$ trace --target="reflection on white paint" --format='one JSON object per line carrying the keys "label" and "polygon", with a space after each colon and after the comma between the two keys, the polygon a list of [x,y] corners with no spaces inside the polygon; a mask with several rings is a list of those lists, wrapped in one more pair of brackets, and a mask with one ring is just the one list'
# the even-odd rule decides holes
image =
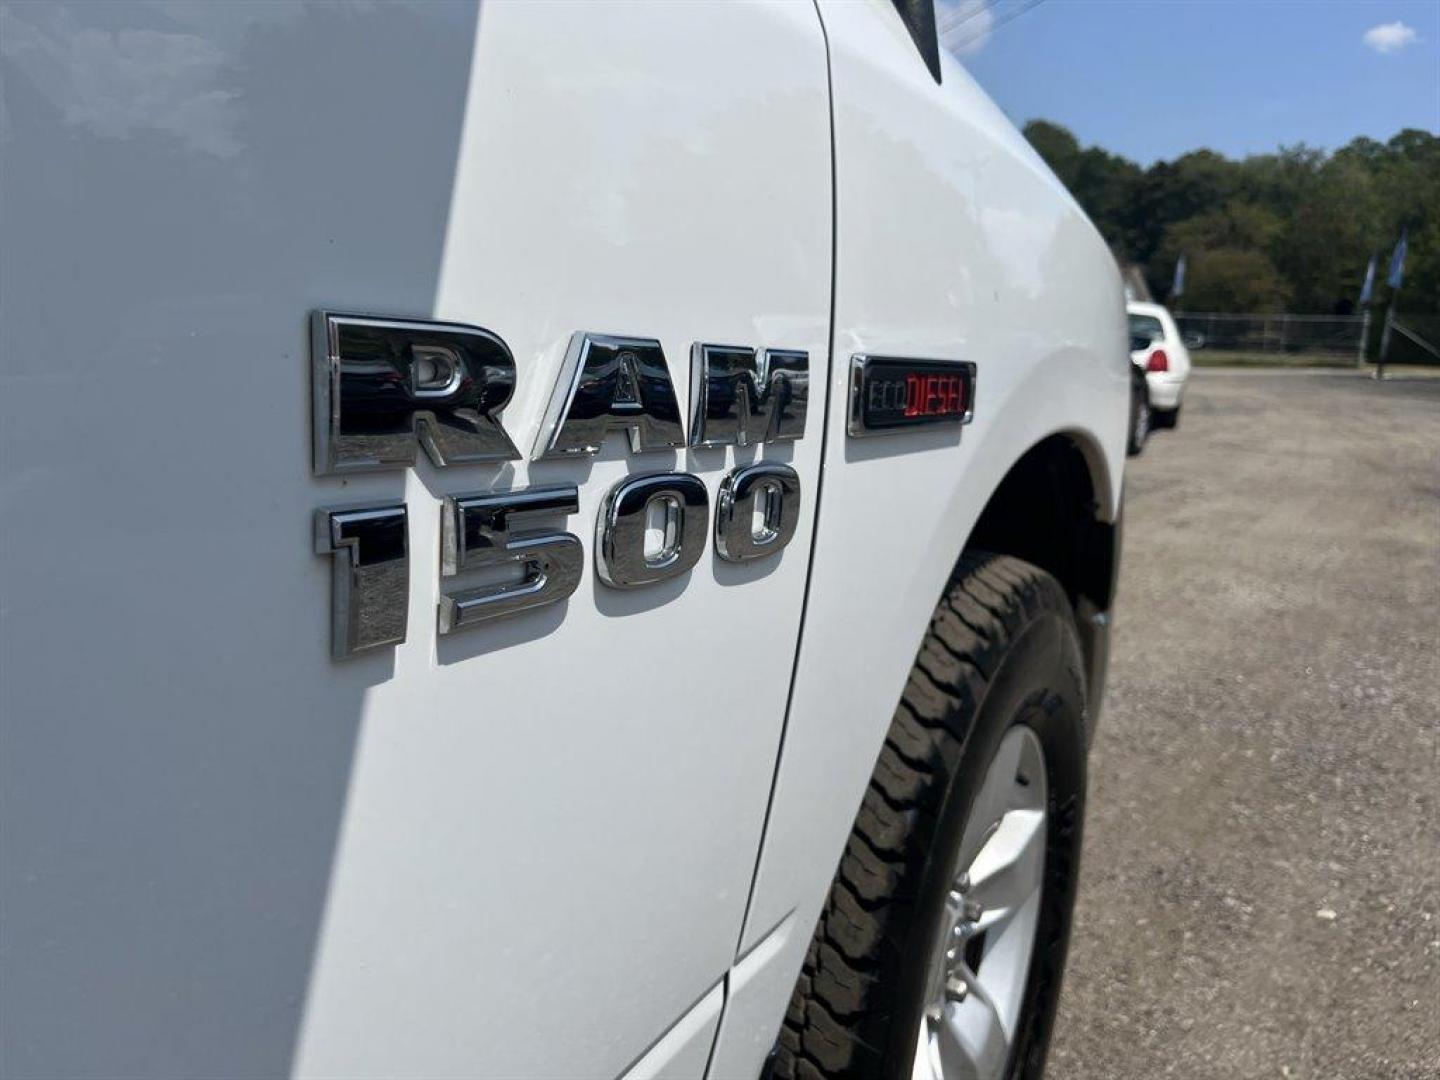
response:
{"label": "reflection on white paint", "polygon": [[30,79],[34,88],[56,105],[66,123],[106,137],[122,139],[148,129],[175,137],[195,152],[228,160],[244,148],[238,135],[239,93],[226,83],[227,54],[213,41],[188,33],[146,29],[79,28],[68,10],[45,8],[0,10],[0,52]]}

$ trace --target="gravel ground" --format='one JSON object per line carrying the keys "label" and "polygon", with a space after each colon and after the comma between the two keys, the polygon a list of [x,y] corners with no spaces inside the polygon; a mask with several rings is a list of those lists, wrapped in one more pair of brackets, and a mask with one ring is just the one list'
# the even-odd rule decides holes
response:
{"label": "gravel ground", "polygon": [[1440,378],[1379,382],[1348,373],[1195,373],[1179,430],[1158,432],[1127,468],[1125,546],[1106,711],[1094,747],[1082,881],[1070,962],[1051,1059],[1051,1078],[1175,1077],[1440,1078]]}

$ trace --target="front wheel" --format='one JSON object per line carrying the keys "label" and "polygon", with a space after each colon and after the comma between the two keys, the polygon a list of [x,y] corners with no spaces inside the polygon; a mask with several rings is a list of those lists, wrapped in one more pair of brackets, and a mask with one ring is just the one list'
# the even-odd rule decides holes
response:
{"label": "front wheel", "polygon": [[1068,941],[1077,877],[1085,793],[1086,745],[1082,661],[1070,605],[1058,582],[1038,568],[1006,555],[965,555],[935,613],[895,715],[826,902],[782,1029],[775,1075],[783,1077],[990,1078],[1034,1077],[1043,1071]]}

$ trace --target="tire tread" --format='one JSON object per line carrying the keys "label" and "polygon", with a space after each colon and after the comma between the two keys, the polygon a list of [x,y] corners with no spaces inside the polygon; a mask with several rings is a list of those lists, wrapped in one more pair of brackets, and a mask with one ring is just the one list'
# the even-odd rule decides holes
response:
{"label": "tire tread", "polygon": [[978,552],[962,556],[934,613],[890,725],[781,1028],[774,1076],[787,1079],[877,1076],[882,1066],[888,1012],[887,977],[899,960],[902,944],[896,933],[911,900],[905,891],[914,876],[906,873],[920,838],[934,825],[950,772],[961,753],[970,723],[1013,636],[1043,609],[1069,611],[1069,602],[1059,584],[1045,572],[1014,557]]}

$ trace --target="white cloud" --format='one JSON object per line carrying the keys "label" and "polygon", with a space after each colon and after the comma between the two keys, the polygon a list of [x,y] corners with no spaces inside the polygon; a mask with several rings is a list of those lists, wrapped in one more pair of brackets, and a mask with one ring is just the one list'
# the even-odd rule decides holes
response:
{"label": "white cloud", "polygon": [[1394,22],[1379,24],[1367,30],[1362,38],[1365,44],[1377,52],[1382,54],[1394,52],[1418,41],[1418,35],[1413,28],[1398,20]]}
{"label": "white cloud", "polygon": [[995,24],[994,6],[991,0],[936,0],[937,31],[942,47],[958,55],[969,55],[980,52],[989,40]]}

